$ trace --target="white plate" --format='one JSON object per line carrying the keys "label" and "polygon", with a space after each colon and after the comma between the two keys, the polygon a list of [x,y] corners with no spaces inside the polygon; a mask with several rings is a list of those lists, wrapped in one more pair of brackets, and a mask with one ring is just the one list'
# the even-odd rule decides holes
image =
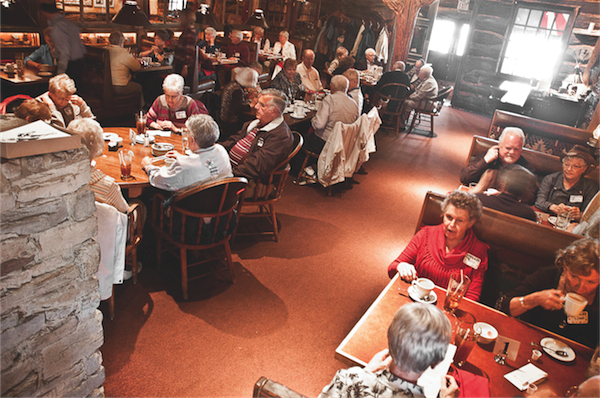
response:
{"label": "white plate", "polygon": [[54,73],[47,71],[49,72],[39,72],[38,75],[43,77],[52,76],[53,74]]}
{"label": "white plate", "polygon": [[437,301],[437,296],[435,292],[433,291],[432,290],[429,296],[429,300],[422,299],[416,294],[414,286],[410,285],[407,290],[409,294],[409,296],[412,300],[420,303],[429,304],[435,304]]}
{"label": "white plate", "polygon": [[548,222],[552,225],[556,225],[557,217],[555,216],[549,216],[548,218]]}
{"label": "white plate", "polygon": [[117,140],[118,137],[119,139],[119,135],[115,133],[106,132],[104,133],[103,134],[103,139],[106,141]]}
{"label": "white plate", "polygon": [[[562,362],[571,362],[575,360],[576,356],[575,352],[567,345],[561,341],[555,339],[550,337],[544,337],[540,342],[540,344],[545,353],[553,358]],[[557,350],[565,351],[569,355],[565,357],[559,355],[553,352]]]}
{"label": "white plate", "polygon": [[306,115],[300,116],[296,116],[292,113],[291,115],[290,113],[290,117],[291,117],[298,120],[303,119],[307,116]]}

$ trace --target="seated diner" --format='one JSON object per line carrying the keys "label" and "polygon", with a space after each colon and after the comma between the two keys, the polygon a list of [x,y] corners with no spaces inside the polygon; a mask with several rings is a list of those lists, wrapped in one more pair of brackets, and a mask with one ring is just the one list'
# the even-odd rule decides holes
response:
{"label": "seated diner", "polygon": [[471,281],[465,297],[475,300],[479,300],[488,263],[487,251],[489,247],[480,241],[472,231],[472,227],[482,214],[482,205],[475,195],[461,191],[455,190],[446,197],[442,204],[443,222],[436,226],[425,226],[413,237],[399,257],[388,266],[388,274],[391,279],[397,272],[402,279],[409,282],[420,277],[428,278],[440,287],[447,288],[451,275],[464,273]]}
{"label": "seated diner", "polygon": [[66,74],[60,74],[49,80],[49,90],[45,93],[36,98],[46,104],[49,108],[52,115],[51,124],[64,128],[67,128],[73,120],[83,118],[96,118],[90,108],[83,99],[75,94],[77,90],[75,86],[75,82]]}
{"label": "seated diner", "polygon": [[30,68],[34,68],[40,71],[52,71],[56,68],[55,55],[55,51],[51,36],[51,27],[47,27],[43,32],[43,36],[46,44],[43,44],[31,54],[24,59],[25,65]]}
{"label": "seated diner", "polygon": [[198,114],[208,114],[207,110],[201,102],[183,94],[184,80],[180,75],[175,74],[171,74],[164,79],[163,86],[164,93],[155,100],[147,114],[147,124],[149,128],[159,130],[169,130],[181,134],[189,117]]}
{"label": "seated diner", "polygon": [[577,145],[570,149],[566,154],[562,160],[562,171],[550,174],[543,179],[537,195],[537,199],[534,206],[544,212],[550,212],[556,214],[560,214],[566,212],[570,214],[572,219],[577,220],[581,219],[581,214],[585,209],[599,189],[598,182],[583,177],[587,170],[595,163],[593,158],[586,148]]}
{"label": "seated diner", "polygon": [[[526,278],[524,282],[507,294],[499,298],[495,307],[508,314],[584,344],[590,347],[598,346],[599,330],[598,288],[600,280],[599,273],[599,244],[597,239],[586,238],[574,242],[565,249],[558,250],[554,266],[542,268]],[[575,293],[588,301],[585,307],[578,316],[567,316],[563,310],[567,293]]]}
{"label": "seated diner", "polygon": [[141,166],[148,175],[150,184],[154,187],[168,191],[177,191],[196,183],[216,181],[220,179],[232,176],[231,167],[227,153],[221,145],[216,143],[219,137],[219,129],[217,123],[208,115],[194,115],[186,120],[187,135],[189,139],[189,147],[192,152],[189,156],[173,150],[168,152],[164,157],[174,160],[160,167],[155,165],[152,158],[147,156],[141,162]]}

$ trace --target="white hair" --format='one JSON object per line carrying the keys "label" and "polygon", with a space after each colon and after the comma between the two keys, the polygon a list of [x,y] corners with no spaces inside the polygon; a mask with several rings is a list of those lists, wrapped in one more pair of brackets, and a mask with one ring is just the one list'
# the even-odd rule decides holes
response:
{"label": "white hair", "polygon": [[235,37],[241,40],[243,39],[243,32],[239,30],[233,30],[231,33],[232,37]]}
{"label": "white hair", "polygon": [[181,93],[183,92],[184,84],[184,78],[181,76],[177,74],[170,74],[164,79],[163,84],[163,91],[175,91]]}
{"label": "white hair", "polygon": [[428,78],[429,77],[431,76],[433,72],[433,68],[429,65],[424,65],[420,70],[420,72],[425,72]]}
{"label": "white hair", "polygon": [[335,89],[336,93],[338,91],[342,91],[346,93],[348,89],[349,83],[348,79],[345,76],[341,75],[336,75],[331,79],[330,84]]}
{"label": "white hair", "polygon": [[235,71],[235,81],[245,88],[253,88],[257,86],[258,82],[258,72],[250,67],[244,67],[242,68],[237,68],[233,71]]}
{"label": "white hair", "polygon": [[208,34],[213,37],[216,37],[217,33],[216,29],[215,29],[212,27],[208,27],[204,29],[205,35]]}
{"label": "white hair", "polygon": [[286,37],[286,39],[289,39],[289,33],[286,31],[282,31],[278,33],[280,34],[278,35],[282,35]]}
{"label": "white hair", "polygon": [[206,148],[212,146],[218,139],[220,135],[219,126],[210,115],[197,114],[199,115],[193,115],[188,118],[185,124],[188,130],[200,148]]}
{"label": "white hair", "polygon": [[75,83],[67,74],[63,73],[58,75],[54,77],[49,80],[49,91],[54,94],[61,93],[65,93],[71,95],[75,94],[76,90]]}
{"label": "white hair", "polygon": [[98,122],[90,118],[74,119],[68,126],[68,130],[78,134],[80,137],[82,142],[89,151],[89,156],[90,160],[97,158],[102,154],[104,144],[102,128]]}
{"label": "white hair", "polygon": [[401,71],[405,71],[405,63],[402,61],[396,61],[393,66],[393,70],[396,71],[400,70]]}
{"label": "white hair", "polygon": [[521,128],[513,127],[505,127],[503,131],[499,138],[499,143],[502,143],[505,138],[509,135],[513,135],[518,137],[521,139],[522,145],[525,143],[525,137],[524,133]]}

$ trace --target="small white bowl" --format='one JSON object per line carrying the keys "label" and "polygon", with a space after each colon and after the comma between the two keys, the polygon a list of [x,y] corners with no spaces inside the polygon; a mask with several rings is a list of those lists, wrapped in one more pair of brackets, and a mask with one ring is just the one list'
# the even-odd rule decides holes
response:
{"label": "small white bowl", "polygon": [[477,322],[475,325],[479,326],[481,330],[481,333],[478,340],[481,344],[488,344],[494,341],[495,341],[498,336],[498,331],[492,326],[486,323],[482,322]]}
{"label": "small white bowl", "polygon": [[152,154],[155,156],[162,156],[166,154],[168,152],[174,149],[174,145],[169,143],[156,143],[152,145]]}

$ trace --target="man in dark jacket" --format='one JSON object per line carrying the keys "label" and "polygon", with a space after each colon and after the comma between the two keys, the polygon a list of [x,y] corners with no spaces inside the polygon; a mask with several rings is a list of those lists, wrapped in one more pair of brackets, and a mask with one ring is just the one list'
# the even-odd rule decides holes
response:
{"label": "man in dark jacket", "polygon": [[274,89],[267,89],[262,91],[255,107],[257,120],[245,123],[239,133],[231,137],[221,144],[229,153],[234,175],[245,177],[251,180],[263,180],[281,163],[286,159],[293,149],[293,137],[290,129],[283,119],[283,112],[287,103],[287,97],[281,91]]}

